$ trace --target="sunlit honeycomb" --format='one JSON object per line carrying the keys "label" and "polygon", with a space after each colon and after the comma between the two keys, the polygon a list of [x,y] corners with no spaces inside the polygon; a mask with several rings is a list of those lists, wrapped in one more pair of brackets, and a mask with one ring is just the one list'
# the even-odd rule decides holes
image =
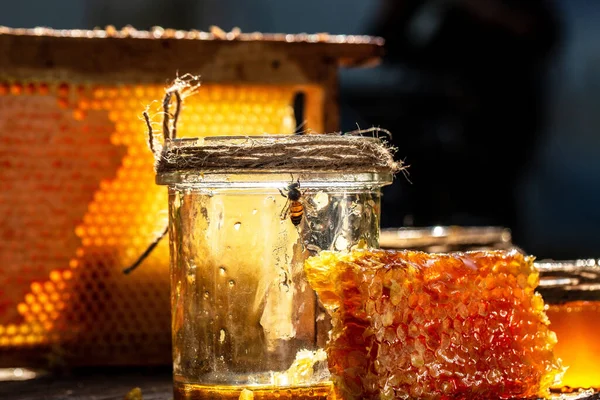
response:
{"label": "sunlit honeycomb", "polygon": [[[72,364],[127,364],[168,363],[170,359],[170,330],[168,240],[163,240],[140,268],[127,277],[121,271],[136,259],[166,226],[167,189],[154,184],[153,157],[148,148],[146,130],[140,114],[149,104],[155,127],[160,128],[160,104],[165,91],[162,85],[135,86],[127,85],[102,86],[31,82],[0,82],[0,180],[4,187],[0,194],[0,266],[0,350],[44,349]],[[196,95],[187,98],[178,125],[178,136],[203,136],[240,134],[291,133],[296,129],[292,105],[295,89],[291,87],[203,85]]]}

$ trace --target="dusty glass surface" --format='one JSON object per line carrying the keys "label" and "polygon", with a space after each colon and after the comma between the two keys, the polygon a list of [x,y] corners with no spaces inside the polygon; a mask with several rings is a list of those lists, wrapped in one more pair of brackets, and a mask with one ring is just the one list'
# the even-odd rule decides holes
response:
{"label": "dusty glass surface", "polygon": [[[173,352],[176,395],[180,398],[240,398],[248,388],[260,398],[296,398],[327,398],[330,390],[329,375],[323,348],[329,331],[328,318],[317,302],[316,296],[306,281],[303,270],[304,259],[322,249],[346,250],[358,245],[378,247],[380,203],[380,187],[390,182],[391,177],[374,174],[343,175],[339,174],[264,174],[222,175],[214,174],[197,180],[176,178],[184,183],[169,183],[170,243],[171,247]],[[286,197],[292,182],[299,182],[301,208]],[[296,218],[297,226],[292,220],[292,213]]]}

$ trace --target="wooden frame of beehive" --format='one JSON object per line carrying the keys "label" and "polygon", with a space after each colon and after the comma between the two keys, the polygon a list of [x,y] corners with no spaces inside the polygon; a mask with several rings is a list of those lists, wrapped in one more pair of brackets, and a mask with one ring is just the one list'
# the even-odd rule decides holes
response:
{"label": "wooden frame of beehive", "polygon": [[292,133],[296,127],[291,106],[295,92],[305,92],[304,128],[318,132],[338,130],[338,66],[371,66],[382,54],[382,39],[353,36],[213,33],[159,30],[149,32],[132,30],[57,31],[41,28],[26,30],[0,28],[0,180],[5,188],[0,194],[0,265],[5,269],[0,276],[0,366],[46,366],[66,362],[72,364],[157,364],[170,362],[168,248],[163,242],[145,262],[146,266],[125,279],[121,274],[122,267],[133,261],[164,226],[167,193],[153,183],[152,156],[146,148],[143,122],[138,118],[146,105],[162,98],[165,85],[178,74],[190,73],[201,77],[203,88],[187,102],[179,126],[180,136],[280,133]]}

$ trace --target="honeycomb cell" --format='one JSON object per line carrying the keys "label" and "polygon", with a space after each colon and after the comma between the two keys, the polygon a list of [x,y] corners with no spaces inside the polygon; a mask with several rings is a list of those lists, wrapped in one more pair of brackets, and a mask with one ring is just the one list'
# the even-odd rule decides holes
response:
{"label": "honeycomb cell", "polygon": [[85,119],[86,115],[86,111],[82,108],[78,108],[73,111],[73,118],[77,121],[82,121]]}
{"label": "honeycomb cell", "polygon": [[69,95],[70,87],[71,86],[67,83],[62,83],[58,85],[57,91],[57,95],[60,97],[65,97]]}
{"label": "honeycomb cell", "polygon": [[28,305],[24,303],[20,303],[17,307],[19,313],[22,315],[26,314],[29,310],[29,309]]}
{"label": "honeycomb cell", "polygon": [[25,93],[30,95],[35,93],[37,89],[35,84],[33,83],[29,83],[25,85],[24,88]]}
{"label": "honeycomb cell", "polygon": [[54,282],[58,282],[62,280],[62,276],[60,272],[55,270],[50,273],[50,280]]}
{"label": "honeycomb cell", "polygon": [[10,85],[10,93],[13,95],[19,95],[23,93],[23,85],[19,82],[15,82]]}
{"label": "honeycomb cell", "polygon": [[32,293],[37,294],[41,293],[43,289],[43,286],[38,282],[33,282],[31,285],[31,289]]}

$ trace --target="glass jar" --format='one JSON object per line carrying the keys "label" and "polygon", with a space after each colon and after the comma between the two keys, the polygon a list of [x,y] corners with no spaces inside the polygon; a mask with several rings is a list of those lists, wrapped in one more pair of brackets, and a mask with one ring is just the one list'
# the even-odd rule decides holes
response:
{"label": "glass jar", "polygon": [[540,281],[538,289],[548,307],[546,312],[550,321],[550,327],[557,334],[558,342],[554,350],[557,356],[562,359],[564,365],[568,367],[562,381],[561,391],[573,391],[590,388],[600,389],[600,342],[597,335],[600,330],[600,265],[597,260],[589,259],[587,260],[561,261],[548,260],[537,262],[536,266],[540,272]]}
{"label": "glass jar", "polygon": [[510,229],[499,227],[472,227],[450,226],[436,226],[417,228],[411,227],[382,229],[381,234],[380,247],[390,249],[407,249],[434,252],[468,251],[493,249],[504,250],[516,248],[512,243],[511,233]]}
{"label": "glass jar", "polygon": [[[348,250],[356,246],[379,246],[380,187],[391,182],[391,174],[370,172],[345,174],[337,172],[282,173],[277,171],[238,173],[191,173],[162,173],[157,176],[157,183],[168,185],[172,289],[172,320],[175,399],[305,399],[327,399],[332,389],[323,348],[330,328],[326,313],[318,304],[316,296],[306,281],[303,268],[304,260],[320,250]],[[299,184],[300,203],[294,201],[294,183]]]}

